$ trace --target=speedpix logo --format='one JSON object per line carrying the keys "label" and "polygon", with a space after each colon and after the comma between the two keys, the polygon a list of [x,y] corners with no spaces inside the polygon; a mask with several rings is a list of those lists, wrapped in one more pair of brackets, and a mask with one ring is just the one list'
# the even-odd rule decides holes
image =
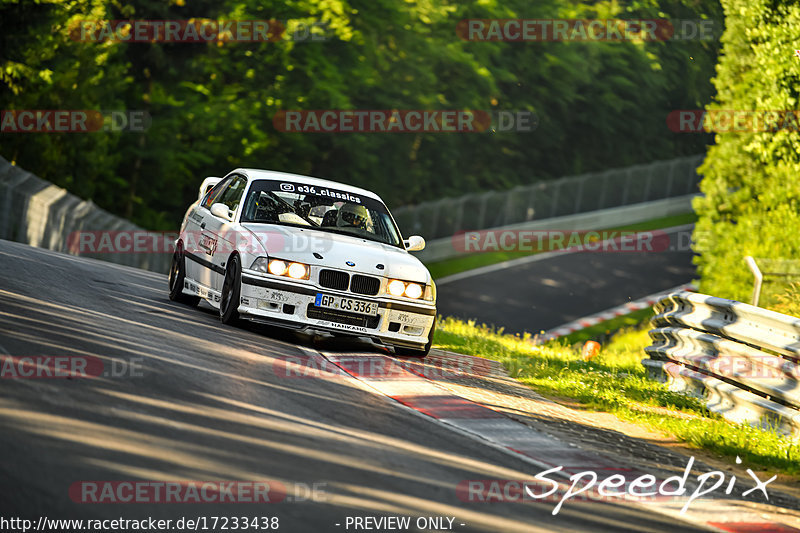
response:
{"label": "speedpix logo", "polygon": [[[694,457],[690,457],[682,474],[660,479],[654,475],[645,473],[631,479],[621,472],[602,478],[592,469],[569,475],[569,483],[556,481],[553,476],[559,475],[565,469],[562,465],[537,473],[532,480],[464,480],[456,488],[457,498],[467,502],[517,502],[546,501],[557,502],[552,511],[552,515],[557,515],[566,502],[591,502],[603,500],[630,500],[642,502],[661,500],[677,500],[683,503],[679,514],[684,514],[695,500],[709,495],[720,489],[724,490],[725,495],[731,495],[737,487],[737,478],[733,475],[727,478],[727,472],[715,471],[698,474],[692,480],[692,469],[695,461]],[[748,467],[747,472],[754,485],[740,493],[743,499],[754,493],[769,500],[767,485],[777,479],[776,475],[764,481]],[[635,472],[626,472],[630,476],[635,476]],[[737,464],[741,464],[741,459],[736,457]]]}

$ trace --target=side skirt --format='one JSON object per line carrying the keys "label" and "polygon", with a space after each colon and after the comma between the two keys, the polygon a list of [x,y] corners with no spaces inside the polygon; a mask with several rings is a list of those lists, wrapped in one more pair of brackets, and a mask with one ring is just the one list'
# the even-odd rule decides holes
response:
{"label": "side skirt", "polygon": [[221,293],[203,285],[191,278],[184,278],[184,286],[182,292],[187,295],[198,296],[204,299],[213,307],[218,309],[220,305]]}

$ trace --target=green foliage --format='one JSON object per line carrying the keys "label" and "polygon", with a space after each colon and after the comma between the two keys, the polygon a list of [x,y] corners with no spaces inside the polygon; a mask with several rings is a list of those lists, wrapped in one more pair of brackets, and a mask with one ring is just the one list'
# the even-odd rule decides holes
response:
{"label": "green foliage", "polygon": [[796,282],[795,283],[791,283],[785,292],[777,297],[777,302],[773,307],[774,310],[781,313],[797,317],[800,317],[800,283]]}
{"label": "green foliage", "polygon": [[[706,196],[694,202],[699,218],[695,233],[696,251],[701,254],[696,260],[701,278],[701,292],[748,302],[754,282],[743,260],[746,255],[762,258],[800,258],[800,241],[797,237],[800,226],[800,133],[796,128],[777,131],[718,134],[700,171],[704,176],[700,189]],[[715,102],[707,109],[746,110],[797,110],[800,85],[800,60],[793,54],[800,40],[800,6],[764,0],[723,0],[726,17],[726,28],[722,40],[723,48],[714,82],[718,92]]]}
{"label": "green foliage", "polygon": [[[236,167],[256,167],[318,175],[370,188],[381,194],[391,207],[475,191],[505,188],[542,179],[696,153],[703,151],[708,135],[672,135],[663,123],[670,110],[701,107],[711,97],[710,77],[718,48],[715,41],[678,41],[641,43],[471,42],[459,38],[455,26],[464,18],[720,18],[719,4],[684,0],[609,2],[441,0],[180,0],[164,1],[72,0],[30,1],[0,0],[0,35],[4,45],[0,64],[2,109],[143,109],[152,115],[152,127],[145,133],[52,134],[2,134],[0,153],[25,168],[148,228],[174,229],[204,176],[224,174]],[[365,134],[280,133],[271,123],[278,110],[340,109],[433,109],[528,110],[540,117],[538,128],[532,133],[445,134],[439,133]],[[327,23],[326,40],[199,44],[173,43],[80,42],[68,38],[69,24],[81,19],[187,19],[191,18],[270,19]]]}

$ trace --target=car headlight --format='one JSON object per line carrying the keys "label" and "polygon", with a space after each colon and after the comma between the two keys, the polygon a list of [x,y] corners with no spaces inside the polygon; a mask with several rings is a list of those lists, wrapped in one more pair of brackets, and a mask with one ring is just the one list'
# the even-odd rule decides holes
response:
{"label": "car headlight", "polygon": [[288,276],[294,279],[308,279],[308,269],[305,264],[295,262],[288,265],[287,273],[288,271]]}
{"label": "car headlight", "polygon": [[270,273],[274,275],[281,276],[285,274],[287,270],[287,266],[285,262],[281,260],[274,259],[269,262],[268,269]]}
{"label": "car headlight", "polygon": [[404,281],[393,279],[388,282],[387,287],[387,291],[390,295],[399,297],[400,296],[404,296],[413,299],[418,299],[422,298],[425,292],[425,286],[418,283]]}
{"label": "car headlight", "polygon": [[390,295],[397,296],[402,296],[406,289],[405,283],[399,280],[392,280],[388,283],[387,288]]}
{"label": "car headlight", "polygon": [[251,270],[268,273],[278,276],[285,276],[299,280],[305,280],[309,279],[310,271],[308,265],[297,262],[291,262],[277,258],[269,259],[265,257],[259,257],[252,263]]}
{"label": "car headlight", "polygon": [[405,291],[405,295],[410,298],[415,299],[420,298],[423,294],[423,289],[421,285],[414,283],[409,283],[406,287]]}

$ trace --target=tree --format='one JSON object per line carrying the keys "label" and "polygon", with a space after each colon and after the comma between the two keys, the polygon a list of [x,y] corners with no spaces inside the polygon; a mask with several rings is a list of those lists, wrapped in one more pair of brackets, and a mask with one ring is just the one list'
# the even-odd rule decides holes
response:
{"label": "tree", "polygon": [[800,6],[762,0],[724,0],[726,27],[722,40],[723,47],[714,82],[718,92],[715,102],[707,107],[709,114],[723,110],[788,111],[773,126],[750,128],[754,131],[738,131],[719,133],[700,170],[703,175],[701,189],[705,196],[694,201],[699,218],[695,231],[696,251],[700,254],[696,260],[701,278],[701,290],[718,296],[747,301],[752,289],[752,277],[743,261],[745,256],[769,258],[800,258],[800,242],[797,237],[800,220],[800,181],[796,178],[800,172],[800,127],[797,118],[800,71],[800,61],[793,51],[800,39]]}

